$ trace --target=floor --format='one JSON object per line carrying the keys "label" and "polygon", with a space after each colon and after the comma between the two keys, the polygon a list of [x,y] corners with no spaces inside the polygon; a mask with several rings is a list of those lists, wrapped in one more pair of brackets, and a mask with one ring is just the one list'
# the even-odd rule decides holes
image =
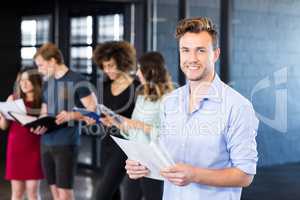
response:
{"label": "floor", "polygon": [[[92,198],[93,190],[92,192],[93,187],[91,186],[95,185],[95,179],[95,175],[90,172],[92,171],[84,170],[79,170],[77,175],[75,179],[75,196],[76,200],[91,200]],[[10,185],[8,181],[3,180],[3,168],[4,168],[1,164],[0,171],[1,169],[0,178],[0,200],[10,200]],[[47,185],[44,180],[43,182],[42,180],[40,187],[40,192],[41,200],[51,200],[51,194]]]}
{"label": "floor", "polygon": [[[296,164],[288,164],[280,166],[276,166],[264,168],[259,168],[256,176],[251,186],[243,190],[242,200],[300,200],[300,163]],[[93,186],[97,180],[96,181],[95,175],[90,171],[80,169],[76,177],[75,186],[75,192],[76,200],[88,200],[92,199],[93,190]],[[0,200],[10,200],[10,187],[9,182],[3,180],[3,161],[0,164]],[[51,200],[50,195],[48,188],[44,182],[42,182],[40,192],[42,200]]]}

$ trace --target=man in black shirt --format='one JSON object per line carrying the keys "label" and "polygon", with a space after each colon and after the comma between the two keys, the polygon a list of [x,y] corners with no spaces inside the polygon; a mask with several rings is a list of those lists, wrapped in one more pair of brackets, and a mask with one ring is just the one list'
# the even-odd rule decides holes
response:
{"label": "man in black shirt", "polygon": [[43,101],[41,114],[44,115],[56,116],[56,124],[62,124],[68,121],[68,126],[64,126],[50,131],[45,134],[46,130],[45,127],[40,127],[34,130],[35,133],[42,134],[42,144],[41,148],[42,154],[42,164],[45,176],[47,181],[50,186],[54,200],[70,200],[74,199],[73,188],[74,178],[76,169],[80,131],[77,120],[87,119],[77,112],[72,112],[72,107],[84,107],[91,111],[95,111],[97,102],[95,95],[86,86],[86,80],[78,74],[70,70],[63,62],[63,58],[59,49],[53,43],[46,43],[35,54],[34,59],[40,73],[41,73],[46,77],[47,81],[44,86],[43,97]]}

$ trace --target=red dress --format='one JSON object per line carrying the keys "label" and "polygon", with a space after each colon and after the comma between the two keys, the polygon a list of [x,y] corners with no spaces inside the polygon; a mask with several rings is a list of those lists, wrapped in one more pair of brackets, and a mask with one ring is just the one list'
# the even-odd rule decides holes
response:
{"label": "red dress", "polygon": [[[41,163],[40,146],[40,136],[30,132],[29,129],[14,121],[12,121],[10,125],[7,147],[6,167],[6,171],[5,178],[8,180],[38,180],[43,178]],[[30,103],[26,103],[25,102],[26,106],[30,106]]]}

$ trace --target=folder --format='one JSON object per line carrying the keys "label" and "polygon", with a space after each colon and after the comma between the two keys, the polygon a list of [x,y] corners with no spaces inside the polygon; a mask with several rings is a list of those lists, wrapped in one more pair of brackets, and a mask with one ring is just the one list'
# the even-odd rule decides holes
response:
{"label": "folder", "polygon": [[137,161],[148,168],[150,172],[148,176],[146,176],[146,177],[159,180],[164,180],[164,178],[160,175],[160,171],[165,168],[174,165],[175,163],[170,155],[164,147],[160,144],[154,142],[146,143],[142,143],[134,141],[127,140],[112,136],[110,136],[118,145],[124,152],[127,155],[128,159]]}
{"label": "folder", "polygon": [[75,107],[74,106],[73,111],[78,112],[85,116],[86,116],[95,120],[98,125],[100,122],[100,115],[97,113],[92,111],[86,110],[88,109]]}
{"label": "folder", "polygon": [[24,126],[30,128],[36,128],[39,126],[43,126],[47,128],[48,129],[47,132],[52,131],[52,130],[64,127],[66,127],[67,123],[66,122],[62,124],[58,125],[56,123],[56,118],[52,116],[37,117],[20,113],[14,112],[10,112],[9,110],[8,114],[18,122]]}

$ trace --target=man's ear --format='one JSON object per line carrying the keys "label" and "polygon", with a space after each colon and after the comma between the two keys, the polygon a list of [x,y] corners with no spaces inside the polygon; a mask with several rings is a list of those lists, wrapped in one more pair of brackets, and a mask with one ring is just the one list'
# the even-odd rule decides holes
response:
{"label": "man's ear", "polygon": [[221,51],[220,53],[220,48],[216,48],[214,51],[214,62],[216,62],[219,58]]}
{"label": "man's ear", "polygon": [[55,58],[51,58],[49,61],[49,64],[53,65],[52,66],[58,63],[56,62]]}

